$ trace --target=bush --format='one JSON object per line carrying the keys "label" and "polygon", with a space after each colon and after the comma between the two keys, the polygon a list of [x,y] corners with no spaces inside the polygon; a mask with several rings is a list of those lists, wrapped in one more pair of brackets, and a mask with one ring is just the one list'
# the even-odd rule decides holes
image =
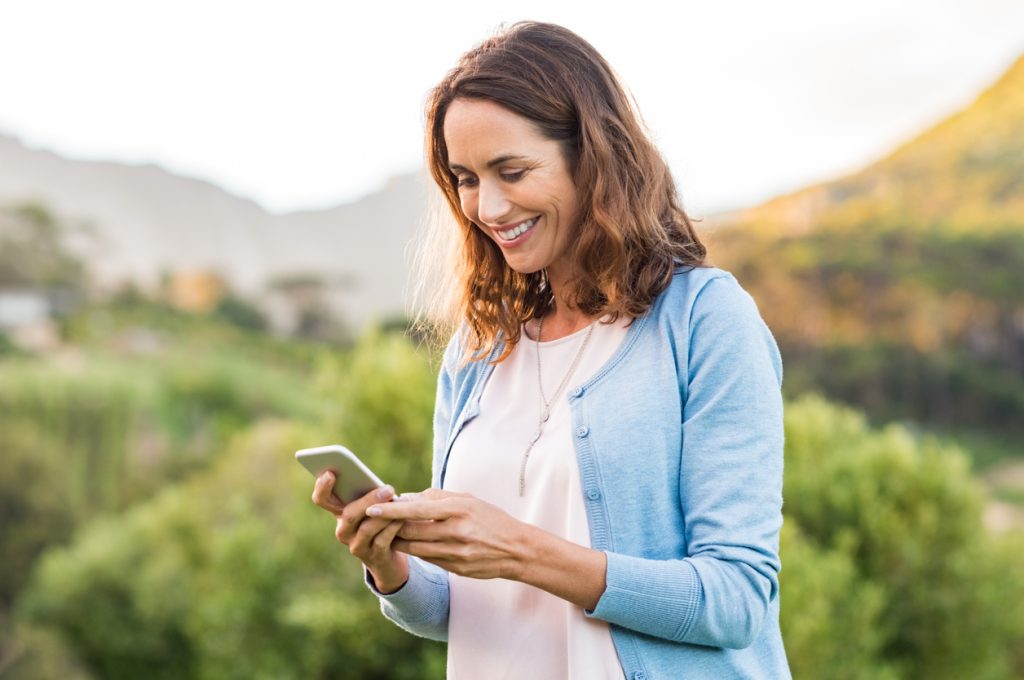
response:
{"label": "bush", "polygon": [[433,372],[402,338],[372,336],[345,363],[328,362],[320,373],[321,395],[338,403],[329,424],[321,428],[268,420],[237,437],[211,470],[125,515],[92,524],[72,548],[50,552],[19,605],[19,618],[57,633],[87,668],[100,677],[308,678],[319,677],[410,678],[443,677],[445,665],[444,646],[405,634],[379,614],[377,600],[364,587],[361,565],[333,537],[334,520],[309,502],[314,480],[292,459],[295,449],[339,440],[353,447],[380,474],[400,488],[423,488],[429,484],[429,435]]}
{"label": "bush", "polygon": [[[919,678],[1008,678],[1024,669],[1013,667],[1013,649],[1024,641],[1024,578],[1015,561],[1007,560],[1007,545],[1020,538],[997,539],[986,534],[980,517],[985,498],[962,453],[928,438],[915,438],[902,426],[872,431],[860,414],[830,405],[817,397],[806,397],[788,407],[785,491],[787,532],[783,549],[783,632],[797,677],[859,677],[848,661],[861,655],[864,668],[879,668],[877,677]],[[835,580],[823,583],[825,572]],[[821,676],[821,668],[834,669]]]}
{"label": "bush", "polygon": [[[317,373],[316,392],[325,405],[325,421],[315,425],[267,419],[233,439],[213,468],[122,516],[92,524],[70,548],[50,551],[18,604],[19,621],[51,634],[88,670],[100,677],[331,677],[410,678],[443,677],[445,646],[406,634],[379,615],[376,599],[364,587],[360,564],[333,540],[333,519],[309,502],[313,478],[292,460],[295,449],[336,442],[348,445],[400,491],[428,486],[434,370],[402,337],[372,333],[349,354],[327,358]],[[1024,674],[1024,576],[1017,565],[1024,543],[1019,536],[996,538],[984,533],[980,514],[985,499],[960,452],[897,427],[875,430],[858,414],[810,396],[789,404],[786,418],[787,452],[781,582],[783,636],[795,677],[845,680],[1004,679]]]}

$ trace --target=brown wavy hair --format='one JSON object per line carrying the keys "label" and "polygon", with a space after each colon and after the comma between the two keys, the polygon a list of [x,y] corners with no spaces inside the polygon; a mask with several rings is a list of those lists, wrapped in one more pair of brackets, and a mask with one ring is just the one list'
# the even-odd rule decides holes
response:
{"label": "brown wavy hair", "polygon": [[[464,323],[463,347],[466,359],[487,357],[500,341],[505,343],[497,362],[503,360],[521,338],[521,324],[544,314],[554,303],[543,271],[523,275],[507,265],[499,247],[462,213],[455,174],[451,173],[443,129],[447,109],[456,98],[488,100],[532,121],[545,138],[559,142],[577,189],[579,202],[577,231],[570,243],[569,261],[574,263],[566,302],[589,316],[641,317],[668,285],[677,266],[703,266],[707,253],[680,203],[671,172],[642,125],[641,118],[610,66],[589,43],[562,25],[525,21],[514,24],[465,53],[458,63],[428,95],[426,106],[426,154],[428,167],[457,225],[458,236],[438,232],[426,238],[420,264],[445,268],[431,284],[432,308],[450,323]],[[447,244],[447,256],[432,251]]]}

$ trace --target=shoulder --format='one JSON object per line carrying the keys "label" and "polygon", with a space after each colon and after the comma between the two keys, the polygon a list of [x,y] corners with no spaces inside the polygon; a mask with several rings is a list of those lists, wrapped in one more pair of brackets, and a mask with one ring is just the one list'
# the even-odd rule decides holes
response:
{"label": "shoulder", "polygon": [[449,340],[444,352],[441,363],[441,378],[453,383],[455,389],[463,388],[488,373],[494,359],[500,355],[503,345],[500,339],[494,349],[486,356],[471,359],[467,359],[465,347],[468,330],[464,324],[455,330]]}
{"label": "shoulder", "polygon": [[711,312],[718,316],[728,317],[752,315],[760,320],[760,315],[753,299],[730,272],[716,267],[706,266],[702,267],[682,267],[676,270],[669,285],[657,299],[654,311],[661,318],[691,325],[695,315]]}
{"label": "shoulder", "polygon": [[754,298],[745,290],[731,273],[715,267],[679,268],[670,285],[659,298],[653,311],[658,320],[654,327],[671,337],[676,344],[682,342],[686,346],[678,349],[692,361],[697,357],[708,353],[729,357],[729,363],[739,367],[745,363],[737,360],[740,355],[767,358],[781,382],[782,369],[781,358],[776,341],[761,315]]}

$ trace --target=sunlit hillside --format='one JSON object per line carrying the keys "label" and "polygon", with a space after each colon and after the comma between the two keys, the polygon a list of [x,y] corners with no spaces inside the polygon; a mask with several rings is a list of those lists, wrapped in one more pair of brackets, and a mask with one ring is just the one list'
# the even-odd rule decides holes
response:
{"label": "sunlit hillside", "polygon": [[[287,334],[215,272],[177,272],[152,292],[130,284],[106,296],[90,291],[91,260],[77,256],[60,238],[69,223],[43,198],[0,211],[0,680],[135,678],[362,678],[416,680],[445,676],[445,645],[406,634],[382,617],[359,564],[335,538],[335,519],[309,502],[313,479],[292,459],[297,448],[342,441],[399,491],[418,491],[428,485],[438,356],[406,333],[401,318],[386,328],[357,332],[326,313],[314,268],[281,269],[271,289],[293,301],[297,321]],[[794,677],[828,680],[1011,680],[1024,675],[1024,274],[1024,58],[971,106],[851,177],[786,196],[750,211],[708,236],[713,261],[733,271],[755,298],[781,346],[785,365],[785,519],[781,537],[781,627]],[[280,218],[279,250],[295,239],[330,272],[341,268],[336,247],[356,232],[367,247],[344,252],[374,276],[354,277],[352,294],[395,284],[413,202],[396,201],[411,180],[347,208]],[[90,180],[109,178],[103,201],[115,221],[124,206],[124,186],[91,165],[66,166],[52,158],[39,161]],[[180,239],[230,256],[229,240],[208,239],[198,202],[193,237]],[[149,216],[168,197],[156,190],[138,211]],[[66,189],[64,209],[92,192]],[[225,218],[222,235],[243,233],[233,219]],[[335,228],[345,214],[352,218],[348,235]],[[363,213],[394,229],[379,232]]]}
{"label": "sunlit hillside", "polygon": [[738,220],[759,229],[795,233],[831,225],[857,223],[869,218],[898,218],[907,227],[922,227],[937,222],[971,231],[1024,228],[1024,56],[1020,57],[997,82],[981,94],[971,105],[903,145],[878,162],[850,176],[825,184],[809,187],[738,215]]}
{"label": "sunlit hillside", "polygon": [[994,448],[983,459],[1024,452],[1024,248],[1024,60],[1020,59],[970,106],[917,137],[877,163],[849,177],[807,189],[744,212],[711,236],[713,260],[734,271],[757,298],[763,313],[784,348],[788,387],[794,393],[812,388],[865,409],[878,421],[908,420],[965,434]]}

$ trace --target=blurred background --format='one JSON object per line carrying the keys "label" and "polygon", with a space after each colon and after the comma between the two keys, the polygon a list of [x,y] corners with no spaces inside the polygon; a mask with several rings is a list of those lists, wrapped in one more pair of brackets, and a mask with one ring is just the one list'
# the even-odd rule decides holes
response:
{"label": "blurred background", "polygon": [[297,447],[344,442],[401,491],[426,487],[437,355],[408,333],[410,264],[431,192],[421,162],[425,94],[464,51],[506,22],[529,18],[562,23],[592,42],[630,87],[717,265],[733,271],[755,298],[781,346],[786,369],[787,433],[782,586],[782,631],[795,677],[828,679],[1024,679],[1024,5],[1017,0],[865,2],[841,5],[804,1],[604,5],[592,2],[521,2],[512,10],[465,5],[293,2],[41,2],[0,4],[0,678],[442,678],[445,645],[410,637],[383,619],[354,559],[333,538],[333,520],[309,502],[313,479],[291,459]]}

